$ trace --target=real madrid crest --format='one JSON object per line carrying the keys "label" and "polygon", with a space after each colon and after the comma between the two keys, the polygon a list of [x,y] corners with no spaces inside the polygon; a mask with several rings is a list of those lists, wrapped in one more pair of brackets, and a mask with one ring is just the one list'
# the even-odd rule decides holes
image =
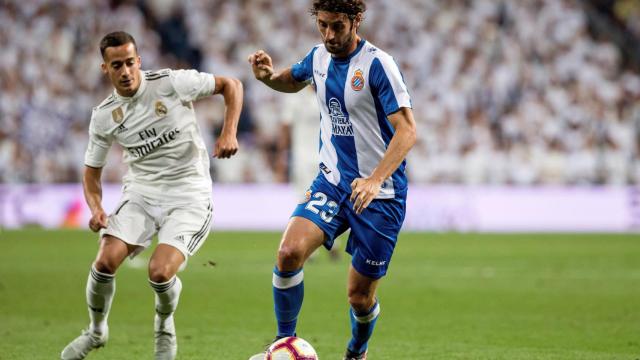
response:
{"label": "real madrid crest", "polygon": [[168,111],[167,107],[160,101],[158,99],[155,104],[155,114],[160,117],[165,117]]}
{"label": "real madrid crest", "polygon": [[112,118],[114,122],[118,123],[122,122],[122,121],[124,117],[123,111],[121,107],[118,107],[118,108],[112,111]]}
{"label": "real madrid crest", "polygon": [[359,91],[363,89],[365,84],[365,81],[362,70],[358,69],[356,69],[353,76],[351,79],[351,86],[354,91]]}

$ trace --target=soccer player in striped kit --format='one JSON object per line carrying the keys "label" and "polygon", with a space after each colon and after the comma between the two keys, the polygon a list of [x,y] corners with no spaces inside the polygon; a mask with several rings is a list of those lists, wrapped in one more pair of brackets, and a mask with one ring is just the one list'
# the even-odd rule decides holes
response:
{"label": "soccer player in striped kit", "polygon": [[[209,157],[196,120],[192,101],[220,93],[225,101],[224,127],[215,145],[214,157],[229,158],[238,151],[236,131],[242,105],[243,91],[241,83],[236,79],[187,70],[140,71],[141,62],[134,38],[125,32],[115,32],[106,35],[99,44],[103,59],[102,70],[114,86],[114,92],[92,111],[83,182],[84,194],[92,214],[89,225],[92,231],[100,233],[100,245],[97,256],[91,267],[86,288],[86,295],[90,318],[89,327],[63,349],[61,356],[62,360],[84,359],[91,350],[105,345],[109,335],[107,320],[114,294],[116,271],[127,256],[133,257],[151,245],[152,237],[157,234],[159,243],[152,255],[148,266],[149,282],[155,293],[155,359],[175,359],[177,346],[173,314],[177,307],[182,285],[176,273],[185,266],[188,258],[202,246],[209,232],[213,209],[211,199],[212,183],[209,172]],[[128,166],[128,172],[123,179],[123,195],[117,208],[108,217],[102,207],[101,173],[110,147],[115,141],[123,148],[123,160]]]}
{"label": "soccer player in striped kit", "polygon": [[[295,335],[298,315],[303,301],[303,265],[310,254],[321,245],[331,249],[335,238],[351,228],[346,250],[352,257],[347,286],[352,336],[343,359],[365,359],[370,338],[380,311],[376,290],[381,278],[386,274],[404,217],[407,188],[404,158],[415,142],[416,134],[409,93],[397,65],[391,56],[360,37],[357,33],[366,8],[363,0],[314,0],[312,9],[323,43],[314,47],[301,61],[281,71],[275,71],[270,56],[261,49],[248,57],[256,79],[277,91],[294,93],[310,85],[315,88],[320,112],[320,157],[319,172],[306,194],[305,200],[295,209],[281,240],[272,282],[278,338]],[[257,354],[251,359],[260,359],[265,355]]]}

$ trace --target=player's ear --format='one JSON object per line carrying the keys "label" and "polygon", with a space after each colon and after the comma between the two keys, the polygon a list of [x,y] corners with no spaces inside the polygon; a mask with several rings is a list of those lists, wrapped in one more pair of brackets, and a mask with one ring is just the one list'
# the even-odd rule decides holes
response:
{"label": "player's ear", "polygon": [[101,62],[101,69],[102,73],[106,75],[108,73],[107,69],[107,65],[103,62],[102,64]]}
{"label": "player's ear", "polygon": [[354,20],[354,24],[356,28],[357,29],[358,29],[361,23],[363,16],[361,12],[357,14]]}

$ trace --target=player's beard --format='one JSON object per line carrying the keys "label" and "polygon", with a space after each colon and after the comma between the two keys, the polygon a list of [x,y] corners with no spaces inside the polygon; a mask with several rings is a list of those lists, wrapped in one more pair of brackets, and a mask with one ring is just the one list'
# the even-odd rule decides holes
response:
{"label": "player's beard", "polygon": [[340,44],[329,44],[329,42],[325,41],[325,47],[329,53],[330,53],[334,55],[342,55],[347,56],[346,51],[347,52],[354,38],[354,34],[350,33],[349,37],[345,41]]}

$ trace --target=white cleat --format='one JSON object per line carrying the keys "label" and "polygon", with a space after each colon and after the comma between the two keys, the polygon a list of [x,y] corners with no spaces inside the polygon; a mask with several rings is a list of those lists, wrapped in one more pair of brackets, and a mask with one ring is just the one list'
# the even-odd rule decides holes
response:
{"label": "white cleat", "polygon": [[174,360],[176,356],[177,352],[177,345],[176,334],[160,331],[155,333],[155,360]]}
{"label": "white cleat", "polygon": [[92,333],[88,330],[83,330],[81,334],[65,347],[61,353],[61,360],[80,360],[85,358],[91,350],[99,348],[104,346],[108,339],[108,331],[103,334]]}
{"label": "white cleat", "polygon": [[165,320],[164,324],[161,324],[160,318],[156,315],[154,324],[155,330],[154,335],[155,339],[154,360],[174,360],[177,353],[177,338],[173,320],[173,316]]}

